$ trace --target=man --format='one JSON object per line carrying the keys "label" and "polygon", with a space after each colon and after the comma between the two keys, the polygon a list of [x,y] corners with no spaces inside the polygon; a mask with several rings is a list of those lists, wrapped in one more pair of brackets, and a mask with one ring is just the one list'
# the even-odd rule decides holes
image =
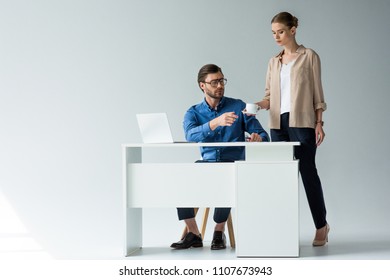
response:
{"label": "man", "polygon": [[[204,100],[200,103],[189,108],[184,117],[183,125],[187,141],[196,142],[244,142],[245,140],[254,142],[269,141],[268,133],[264,130],[258,120],[252,115],[247,115],[242,113],[246,105],[242,100],[224,97],[225,85],[227,81],[224,77],[221,68],[213,64],[207,64],[200,69],[198,75],[198,84],[204,95]],[[194,208],[177,208],[178,212],[179,220],[184,220],[188,232],[184,238],[178,242],[173,243],[171,247],[177,249],[186,249],[192,247],[203,247],[202,239],[195,218]],[[245,147],[201,147],[202,160],[198,162],[231,162],[245,159]],[[215,208],[213,219],[216,223],[215,229],[211,246],[211,250],[226,249],[226,238],[224,232],[226,222],[230,213],[230,208]],[[245,132],[250,134],[249,138],[245,139]]]}

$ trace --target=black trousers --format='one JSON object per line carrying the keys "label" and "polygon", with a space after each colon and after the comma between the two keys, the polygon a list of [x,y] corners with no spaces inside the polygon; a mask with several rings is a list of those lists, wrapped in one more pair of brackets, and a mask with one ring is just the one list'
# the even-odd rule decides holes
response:
{"label": "black trousers", "polygon": [[301,128],[289,127],[289,113],[285,113],[281,115],[281,129],[271,129],[271,138],[273,142],[282,141],[296,141],[302,144],[294,147],[294,157],[299,160],[299,169],[309,205],[316,229],[319,229],[326,225],[326,210],[322,187],[320,179],[317,170],[315,162],[316,148],[317,150],[315,131],[313,128]]}
{"label": "black trousers", "polygon": [[[231,209],[232,208],[215,208],[214,212],[213,219],[216,223],[219,223],[226,222],[230,213]],[[179,220],[189,219],[195,217],[195,212],[194,208],[177,208],[178,216]],[[204,161],[200,160],[195,162],[197,163],[205,163],[208,161]],[[235,162],[232,160],[230,161],[219,161],[222,162]]]}
{"label": "black trousers", "polygon": [[[231,209],[232,208],[215,208],[214,213],[213,220],[217,223],[219,223],[226,222],[230,213]],[[177,208],[177,209],[179,220],[189,219],[190,218],[194,218],[195,216],[194,208]]]}

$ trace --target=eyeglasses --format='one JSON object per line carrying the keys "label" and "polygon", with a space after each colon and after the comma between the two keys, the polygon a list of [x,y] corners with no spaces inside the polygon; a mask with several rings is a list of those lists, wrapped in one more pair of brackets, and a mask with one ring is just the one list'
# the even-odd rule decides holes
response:
{"label": "eyeglasses", "polygon": [[204,83],[210,84],[213,87],[218,87],[218,84],[221,84],[222,86],[226,85],[227,81],[227,79],[226,78],[222,78],[220,79],[216,79],[209,82],[204,81]]}

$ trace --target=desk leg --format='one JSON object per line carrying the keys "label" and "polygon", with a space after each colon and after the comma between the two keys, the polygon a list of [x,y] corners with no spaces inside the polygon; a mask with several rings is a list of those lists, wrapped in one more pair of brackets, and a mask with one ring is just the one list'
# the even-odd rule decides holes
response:
{"label": "desk leg", "polygon": [[124,210],[125,228],[124,227],[125,235],[125,244],[124,253],[126,257],[142,248],[142,208],[132,208],[128,207],[128,192],[131,191],[131,187],[132,186],[128,185],[129,180],[127,172],[128,164],[131,163],[138,163],[142,162],[142,151],[140,147],[133,147],[129,148],[125,147],[122,149],[123,179]]}
{"label": "desk leg", "polygon": [[126,222],[125,235],[125,255],[128,256],[141,249],[142,245],[142,208],[127,208],[125,213],[126,217],[125,218]]}

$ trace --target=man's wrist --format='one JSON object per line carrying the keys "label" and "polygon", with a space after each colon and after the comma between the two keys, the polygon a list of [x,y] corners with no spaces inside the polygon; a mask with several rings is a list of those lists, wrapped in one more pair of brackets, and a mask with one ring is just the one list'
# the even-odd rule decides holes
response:
{"label": "man's wrist", "polygon": [[321,120],[317,120],[316,123],[316,125],[319,125],[319,123],[322,127],[324,125],[324,121]]}

